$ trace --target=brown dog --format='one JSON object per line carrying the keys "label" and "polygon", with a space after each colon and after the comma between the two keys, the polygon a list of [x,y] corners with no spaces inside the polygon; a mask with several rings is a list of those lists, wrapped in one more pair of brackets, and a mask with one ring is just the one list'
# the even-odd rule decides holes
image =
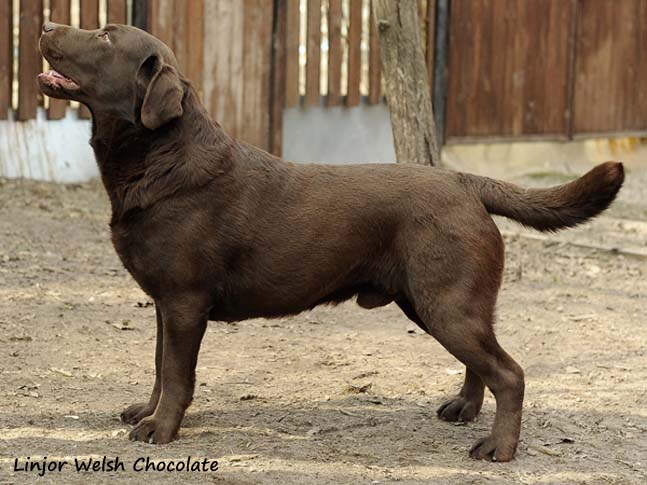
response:
{"label": "brown dog", "polygon": [[131,405],[121,414],[124,421],[135,425],[130,439],[164,444],[174,439],[193,396],[198,349],[208,320],[230,321],[295,314],[324,303],[337,303],[356,296],[360,306],[371,309],[395,301],[409,318],[429,333],[468,368],[461,392],[438,409],[440,418],[450,421],[470,421],[479,413],[486,385],[496,397],[496,415],[491,435],[478,441],[471,450],[472,457],[509,461],[513,456],[519,438],[524,387],[523,369],[499,346],[493,331],[493,316],[504,263],[503,239],[489,214],[503,215],[540,230],[556,230],[584,222],[607,208],[622,185],[624,175],[621,163],[604,163],[572,183],[548,189],[524,189],[501,181],[434,168],[408,165],[360,165],[339,167],[291,164],[228,136],[205,112],[189,82],[180,74],[173,53],[161,41],[131,26],[110,25],[100,30],[88,31],[47,23],[39,45],[44,56],[56,70],[39,76],[42,92],[53,97],[78,100],[89,107],[94,117],[91,142],[112,207],[112,241],[125,267],[157,306],[156,380],[149,403]]}

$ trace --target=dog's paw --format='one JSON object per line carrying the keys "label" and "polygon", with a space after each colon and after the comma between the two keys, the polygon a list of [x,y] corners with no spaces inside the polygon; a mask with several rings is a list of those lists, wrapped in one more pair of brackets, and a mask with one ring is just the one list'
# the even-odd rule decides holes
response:
{"label": "dog's paw", "polygon": [[498,439],[493,436],[488,436],[477,441],[470,450],[470,456],[475,459],[495,461],[498,462],[509,462],[514,456],[517,445],[517,439]]}
{"label": "dog's paw", "polygon": [[446,421],[453,422],[466,422],[473,421],[480,411],[480,405],[468,400],[461,396],[456,396],[456,397],[448,400],[441,405],[436,411],[439,418]]}
{"label": "dog's paw", "polygon": [[149,405],[149,403],[137,403],[127,407],[120,415],[122,421],[127,424],[134,425],[138,423],[144,418],[153,414],[155,408]]}
{"label": "dog's paw", "polygon": [[142,419],[129,434],[129,439],[132,441],[139,441],[154,444],[164,444],[168,443],[174,439],[177,433],[177,427],[168,424],[153,416],[149,416]]}

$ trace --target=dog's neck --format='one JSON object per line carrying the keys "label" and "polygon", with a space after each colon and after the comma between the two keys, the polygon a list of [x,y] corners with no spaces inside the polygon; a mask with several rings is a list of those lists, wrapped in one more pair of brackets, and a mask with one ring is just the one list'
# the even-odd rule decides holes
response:
{"label": "dog's neck", "polygon": [[239,149],[239,145],[221,129],[217,123],[212,122],[201,104],[195,92],[187,83],[183,104],[183,115],[154,131],[148,130],[139,121],[135,123],[101,113],[93,113],[92,137],[91,142],[103,181],[111,202],[113,224],[131,212],[147,208],[158,201],[183,190],[194,190],[209,183],[230,170],[233,160],[232,151]]}

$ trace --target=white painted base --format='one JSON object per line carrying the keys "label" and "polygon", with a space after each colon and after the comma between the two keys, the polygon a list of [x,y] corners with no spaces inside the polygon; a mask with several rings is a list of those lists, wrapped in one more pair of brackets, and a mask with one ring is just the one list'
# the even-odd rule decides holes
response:
{"label": "white painted base", "polygon": [[18,123],[14,118],[7,120],[0,120],[0,176],[11,178],[19,178],[70,183],[86,181],[98,175],[98,169],[89,143],[91,128],[90,121],[79,119],[75,110],[68,109],[65,118],[60,120],[47,120],[45,110],[39,109],[37,119]]}

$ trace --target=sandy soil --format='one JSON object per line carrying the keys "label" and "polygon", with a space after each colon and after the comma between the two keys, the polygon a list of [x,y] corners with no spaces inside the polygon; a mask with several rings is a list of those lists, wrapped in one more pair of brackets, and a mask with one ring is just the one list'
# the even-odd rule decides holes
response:
{"label": "sandy soil", "polygon": [[[161,483],[298,484],[463,483],[645,483],[647,479],[647,328],[645,317],[647,290],[647,202],[634,194],[645,186],[629,184],[617,209],[584,228],[543,238],[500,220],[507,244],[506,274],[500,297],[497,331],[503,346],[524,366],[527,382],[522,437],[517,459],[509,464],[483,463],[468,458],[470,444],[488,432],[494,416],[494,399],[488,394],[481,416],[472,424],[457,426],[437,420],[434,409],[461,386],[464,369],[432,338],[416,330],[394,306],[366,312],[351,302],[335,308],[323,307],[294,318],[210,325],[200,355],[196,396],[177,442],[159,447],[127,441],[128,427],[118,420],[122,407],[147,398],[153,379],[154,309],[120,264],[109,243],[107,200],[99,183],[71,186],[0,180],[0,484],[36,481],[35,473],[13,471],[15,457],[62,459],[119,456],[127,471],[78,473],[69,468],[48,474],[37,483],[134,483],[143,479]],[[134,472],[131,467],[139,456],[158,460],[185,459],[189,456],[219,460],[219,471],[198,473]]]}

